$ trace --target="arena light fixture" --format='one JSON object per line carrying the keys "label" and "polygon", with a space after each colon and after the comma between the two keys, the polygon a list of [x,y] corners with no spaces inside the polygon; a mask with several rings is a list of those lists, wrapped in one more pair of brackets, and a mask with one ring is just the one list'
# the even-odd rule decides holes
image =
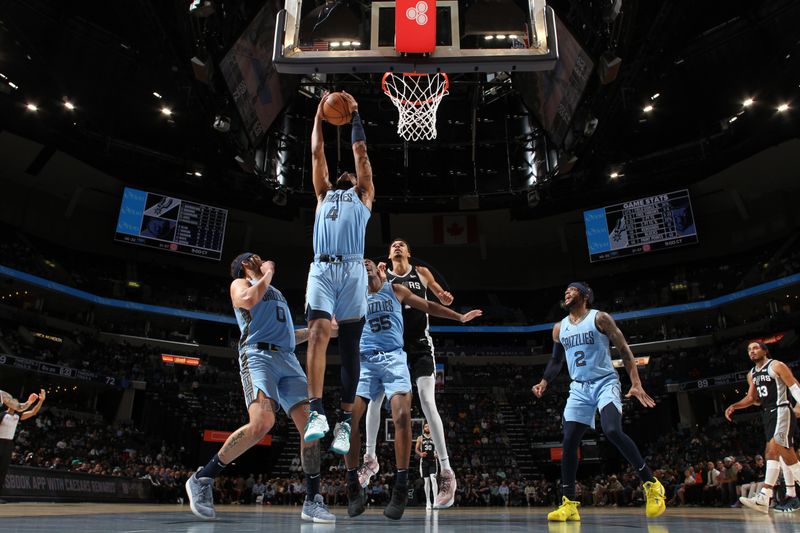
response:
{"label": "arena light fixture", "polygon": [[14,83],[10,81],[8,81],[8,85],[13,89],[15,89],[15,90],[19,88],[19,86]]}
{"label": "arena light fixture", "polygon": [[654,106],[649,104],[643,108],[643,112],[648,113],[649,113],[654,110]]}
{"label": "arena light fixture", "polygon": [[653,101],[659,98],[660,97],[660,93],[654,93],[650,98],[651,101]]}
{"label": "arena light fixture", "polygon": [[39,108],[38,107],[36,104],[30,102],[25,105],[26,109],[31,112],[37,112]]}
{"label": "arena light fixture", "polygon": [[729,118],[728,122],[731,123],[735,122],[738,118],[738,116],[734,116],[730,118]]}
{"label": "arena light fixture", "polygon": [[782,103],[776,108],[779,113],[783,113],[789,110],[790,106],[788,103]]}
{"label": "arena light fixture", "polygon": [[753,105],[754,103],[754,99],[752,98],[747,98],[742,102],[742,106],[745,107],[749,107]]}
{"label": "arena light fixture", "polygon": [[168,117],[173,115],[173,114],[172,110],[168,107],[165,106],[160,109],[161,114]]}
{"label": "arena light fixture", "polygon": [[153,94],[153,96],[159,99],[162,99],[162,95],[159,93],[154,91],[152,94]]}
{"label": "arena light fixture", "polygon": [[609,175],[609,177],[613,179],[619,177],[620,175],[618,172],[614,171],[612,171]]}
{"label": "arena light fixture", "polygon": [[64,106],[67,110],[71,111],[75,110],[75,106],[72,102],[68,100],[64,100],[63,104]]}

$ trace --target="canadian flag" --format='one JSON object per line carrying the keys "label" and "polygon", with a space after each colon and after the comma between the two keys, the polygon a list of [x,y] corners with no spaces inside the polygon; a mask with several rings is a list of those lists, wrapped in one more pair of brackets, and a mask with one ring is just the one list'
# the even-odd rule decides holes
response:
{"label": "canadian flag", "polygon": [[478,232],[477,219],[476,215],[441,215],[433,217],[434,237],[434,244],[456,245],[476,243],[478,240]]}

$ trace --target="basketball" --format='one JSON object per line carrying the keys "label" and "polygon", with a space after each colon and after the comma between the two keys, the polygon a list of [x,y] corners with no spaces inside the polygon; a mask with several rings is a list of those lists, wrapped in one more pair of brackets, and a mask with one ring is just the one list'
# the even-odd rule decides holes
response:
{"label": "basketball", "polygon": [[323,118],[332,125],[339,126],[350,123],[352,115],[346,97],[340,92],[334,92],[327,95],[324,100],[323,107]]}

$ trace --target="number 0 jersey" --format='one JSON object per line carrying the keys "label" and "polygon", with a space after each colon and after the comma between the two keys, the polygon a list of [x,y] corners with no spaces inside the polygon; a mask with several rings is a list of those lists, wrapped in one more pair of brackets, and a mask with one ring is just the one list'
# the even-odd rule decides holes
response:
{"label": "number 0 jersey", "polygon": [[565,350],[569,374],[571,379],[577,381],[592,381],[609,375],[616,372],[613,366],[610,353],[608,337],[597,329],[596,322],[597,310],[592,309],[587,314],[578,324],[572,324],[567,316],[560,323],[559,339]]}
{"label": "number 0 jersey", "polygon": [[[255,344],[260,342],[273,344],[287,351],[295,351],[295,338],[293,322],[289,308],[283,295],[278,289],[270,284],[261,301],[254,305],[250,310],[234,307],[236,319],[241,332],[239,346]],[[248,280],[252,286],[257,281]]]}
{"label": "number 0 jersey", "polygon": [[777,373],[773,370],[772,364],[775,360],[769,359],[760,369],[755,366],[751,372],[752,379],[763,410],[768,411],[783,405],[788,406],[789,404],[786,385]]}
{"label": "number 0 jersey", "polygon": [[373,352],[394,352],[403,350],[403,329],[402,306],[395,294],[391,284],[386,281],[378,292],[368,294],[367,301],[367,314],[360,342],[360,350],[361,354]]}
{"label": "number 0 jersey", "polygon": [[355,187],[347,190],[328,190],[315,215],[313,246],[315,255],[325,254],[332,255],[357,255],[363,257],[365,241],[366,226],[371,214],[370,210],[364,205],[359,197]]}

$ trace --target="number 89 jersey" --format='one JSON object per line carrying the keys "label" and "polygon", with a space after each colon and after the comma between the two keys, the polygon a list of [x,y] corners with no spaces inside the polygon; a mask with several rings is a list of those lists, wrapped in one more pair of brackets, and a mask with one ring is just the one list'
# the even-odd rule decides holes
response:
{"label": "number 89 jersey", "polygon": [[[239,347],[263,342],[276,345],[287,351],[295,351],[295,339],[294,328],[290,310],[284,297],[278,289],[270,285],[261,300],[249,310],[242,308],[235,308],[235,314],[241,333]],[[253,279],[249,281],[252,285],[256,283]]]}
{"label": "number 89 jersey", "polygon": [[560,326],[559,339],[565,350],[566,357],[570,378],[577,381],[592,381],[609,375],[615,372],[611,359],[608,337],[597,329],[596,322],[596,316],[599,311],[593,309],[577,324],[572,324],[567,316],[561,322]]}
{"label": "number 89 jersey", "polygon": [[380,290],[374,293],[369,293],[367,299],[367,314],[360,342],[360,350],[361,354],[379,352],[394,352],[402,350],[403,344],[403,329],[402,306],[395,294],[391,284],[387,282],[383,284]]}
{"label": "number 89 jersey", "polygon": [[759,369],[753,367],[752,374],[752,379],[763,410],[768,411],[782,405],[789,405],[787,394],[787,388],[785,384],[771,367],[773,360],[769,358],[766,363]]}

